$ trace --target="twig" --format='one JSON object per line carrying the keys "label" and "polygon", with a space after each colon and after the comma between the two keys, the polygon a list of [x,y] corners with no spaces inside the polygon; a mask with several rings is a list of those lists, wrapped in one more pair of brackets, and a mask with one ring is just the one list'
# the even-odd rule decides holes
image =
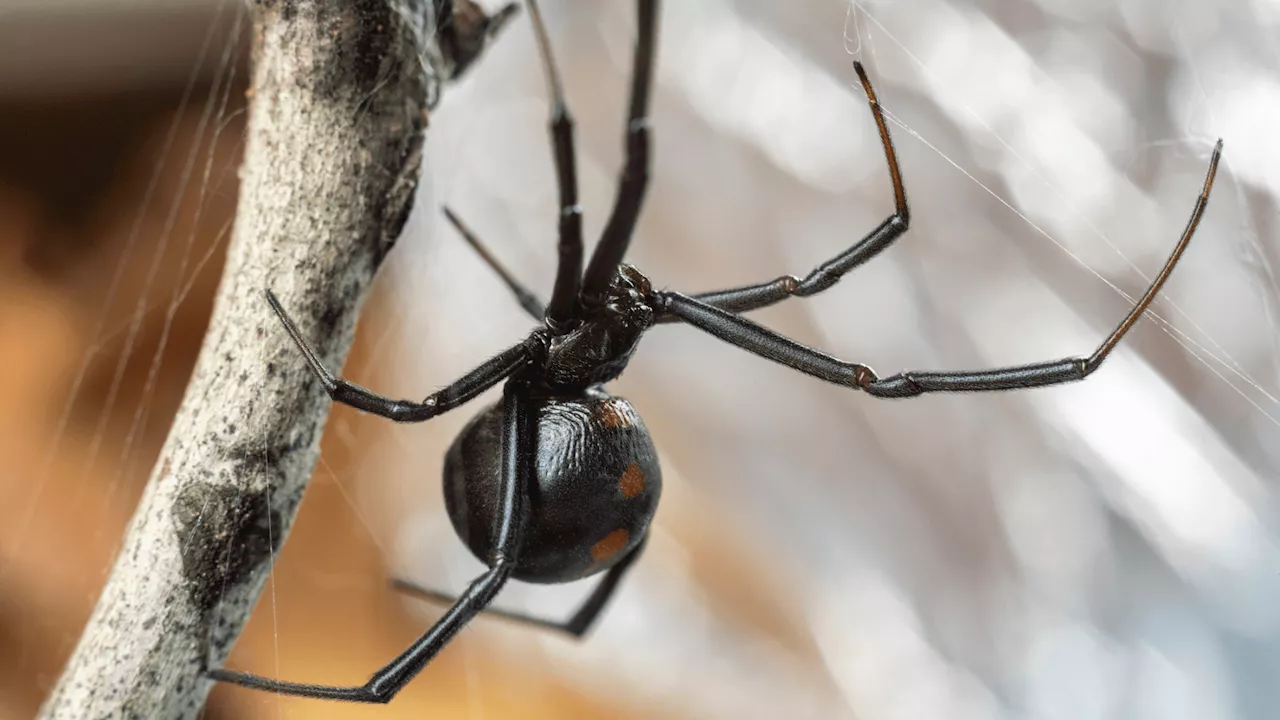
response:
{"label": "twig", "polygon": [[[212,684],[201,671],[225,659],[262,589],[274,554],[286,536],[316,459],[329,402],[270,312],[263,291],[272,288],[333,367],[341,367],[351,343],[355,322],[376,270],[402,230],[417,188],[427,116],[442,78],[453,77],[469,66],[512,8],[488,18],[467,0],[258,0],[254,4],[253,95],[234,235],[206,341],[183,401],[98,604],[74,654],[41,713],[42,718],[196,717]],[[432,33],[432,10],[452,6],[453,16]]]}

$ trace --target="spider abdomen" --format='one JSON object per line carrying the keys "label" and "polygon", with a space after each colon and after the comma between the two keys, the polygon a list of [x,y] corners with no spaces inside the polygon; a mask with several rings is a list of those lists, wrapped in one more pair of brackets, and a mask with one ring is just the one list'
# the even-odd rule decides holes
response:
{"label": "spider abdomen", "polygon": [[[626,400],[592,389],[580,396],[546,399],[537,413],[537,478],[528,492],[526,507],[526,529],[513,578],[536,583],[560,583],[582,578],[607,569],[623,559],[643,538],[654,515],[661,490],[661,476],[656,451],[640,417]],[[476,557],[484,561],[489,557],[500,482],[502,405],[487,407],[466,426],[445,456],[444,487],[446,506],[455,530]]]}

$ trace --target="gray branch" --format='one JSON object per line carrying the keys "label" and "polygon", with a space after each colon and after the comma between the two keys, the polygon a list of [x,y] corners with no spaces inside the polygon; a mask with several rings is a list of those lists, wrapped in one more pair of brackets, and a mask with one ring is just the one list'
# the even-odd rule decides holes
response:
{"label": "gray branch", "polygon": [[442,78],[454,77],[471,64],[512,8],[489,18],[468,1],[456,0],[453,19],[435,34],[428,0],[260,0],[254,4],[253,93],[234,234],[208,334],[182,404],[119,553],[118,560],[74,654],[41,713],[41,718],[196,717],[211,686],[201,672],[224,661],[264,585],[274,553],[284,541],[315,463],[329,402],[264,301],[264,289],[273,289],[332,368],[343,366],[357,317],[375,273],[403,228],[420,175],[425,127]]}

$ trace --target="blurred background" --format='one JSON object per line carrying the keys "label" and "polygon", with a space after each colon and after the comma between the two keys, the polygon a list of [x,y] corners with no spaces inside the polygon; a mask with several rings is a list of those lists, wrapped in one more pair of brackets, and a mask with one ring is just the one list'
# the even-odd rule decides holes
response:
{"label": "blurred background", "polygon": [[[1280,4],[1266,0],[987,0],[810,0],[665,2],[655,88],[653,181],[630,259],[661,286],[697,292],[804,272],[853,243],[891,212],[891,192],[873,122],[849,62],[862,58],[890,116],[912,207],[912,230],[894,248],[823,295],[758,313],[757,319],[802,341],[879,369],[960,369],[1015,364],[1091,352],[1159,268],[1191,211],[1217,136],[1227,144],[1209,212],[1165,294],[1098,374],[1081,384],[1030,392],[881,401],[816,382],[679,326],[655,328],[614,390],[636,403],[663,453],[665,496],[649,549],[587,641],[576,643],[497,619],[478,619],[391,706],[368,708],[215,688],[205,717],[1069,719],[1214,720],[1271,718],[1280,704],[1280,412],[1276,321],[1280,161]],[[0,8],[0,674],[0,718],[30,718],[53,685],[90,612],[198,353],[233,214],[247,98],[247,10],[236,0],[7,0]],[[527,18],[518,19],[432,117],[422,196],[364,315],[345,375],[394,397],[422,397],[524,334],[530,322],[436,210],[447,202],[544,298],[554,273],[555,198],[544,87]],[[389,592],[389,576],[457,590],[481,569],[452,535],[438,487],[444,450],[481,401],[423,426],[397,426],[338,407],[330,416],[322,460],[264,595],[228,664],[235,668],[308,682],[356,683],[411,642],[442,610]],[[634,23],[630,1],[545,0],[546,15],[575,116],[588,238],[597,237],[615,192]],[[499,606],[565,616],[588,588],[514,586]]]}

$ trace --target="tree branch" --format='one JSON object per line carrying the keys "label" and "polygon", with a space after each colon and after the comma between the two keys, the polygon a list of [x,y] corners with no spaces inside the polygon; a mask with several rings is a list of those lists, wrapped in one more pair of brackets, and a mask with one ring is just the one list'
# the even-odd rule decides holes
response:
{"label": "tree branch", "polygon": [[[205,667],[222,664],[255,603],[276,552],[286,536],[315,463],[329,401],[268,308],[263,290],[272,288],[331,367],[341,367],[351,344],[355,321],[377,269],[399,235],[412,206],[420,172],[425,126],[441,80],[465,71],[514,8],[487,17],[467,0],[257,0],[254,5],[253,94],[234,235],[206,340],[183,401],[98,604],[74,654],[40,715],[44,718],[127,717],[195,717],[213,683],[201,677]],[[452,9],[437,34],[430,31],[432,11]]]}

